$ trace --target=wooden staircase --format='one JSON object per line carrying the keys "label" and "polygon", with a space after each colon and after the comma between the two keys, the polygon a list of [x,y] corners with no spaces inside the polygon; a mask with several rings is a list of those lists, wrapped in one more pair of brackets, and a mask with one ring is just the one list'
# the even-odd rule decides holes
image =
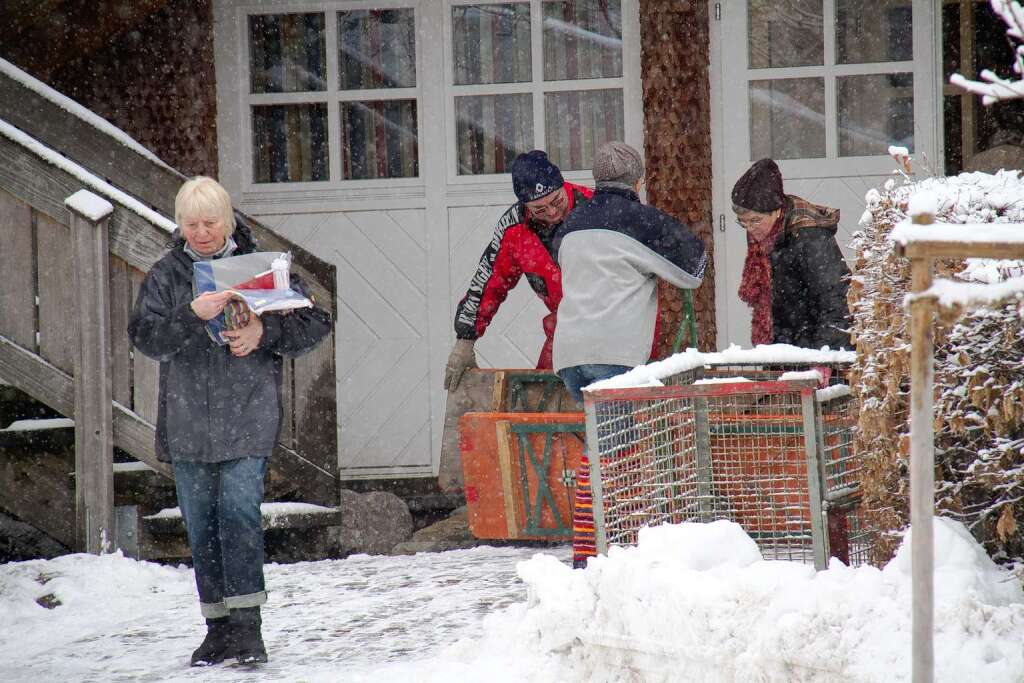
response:
{"label": "wooden staircase", "polygon": [[[0,432],[0,506],[73,548],[84,549],[82,490],[85,474],[110,479],[121,541],[136,534],[135,553],[142,557],[168,556],[175,543],[148,543],[142,538],[169,537],[174,524],[142,522],[174,500],[170,467],[156,459],[154,444],[159,364],[132,350],[126,331],[129,314],[145,273],[166,252],[175,194],[185,178],[108,125],[90,120],[91,115],[0,59],[0,230],[5,244],[0,253],[0,379],[70,419],[76,416],[76,392],[109,380],[109,431],[118,462],[112,465],[94,460],[75,463],[74,448],[56,447],[64,436]],[[299,501],[333,509],[321,514],[275,516],[275,520],[315,529],[334,522],[338,483],[334,334],[308,355],[285,362],[284,419],[266,482],[267,501]],[[76,307],[76,288],[101,288],[97,282],[75,282],[71,251],[82,219],[65,207],[65,200],[83,188],[113,204],[114,210],[101,226],[109,249],[103,266],[109,312],[105,320],[90,323]],[[249,226],[263,250],[291,251],[294,270],[306,280],[320,305],[335,313],[335,268],[237,211],[236,222]],[[76,363],[81,366],[81,340],[94,323],[109,341],[109,377],[75,376]],[[77,439],[92,438],[76,420]]]}

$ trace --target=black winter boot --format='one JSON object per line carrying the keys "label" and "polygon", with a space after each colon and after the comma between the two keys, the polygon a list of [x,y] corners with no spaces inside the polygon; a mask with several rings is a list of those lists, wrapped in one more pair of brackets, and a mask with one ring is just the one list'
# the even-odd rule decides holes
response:
{"label": "black winter boot", "polygon": [[220,663],[231,654],[231,627],[228,616],[214,619],[207,619],[207,634],[203,642],[193,653],[191,657],[190,665],[194,667],[203,666],[209,666]]}
{"label": "black winter boot", "polygon": [[261,636],[261,619],[259,607],[234,609],[230,610],[230,620],[232,627],[234,647],[234,654],[240,664],[266,663],[269,659]]}

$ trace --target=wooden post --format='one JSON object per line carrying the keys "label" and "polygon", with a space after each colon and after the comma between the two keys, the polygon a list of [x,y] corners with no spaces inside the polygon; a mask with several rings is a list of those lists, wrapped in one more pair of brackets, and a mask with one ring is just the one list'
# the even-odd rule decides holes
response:
{"label": "wooden post", "polygon": [[[911,323],[911,395],[910,462],[912,613],[912,683],[932,683],[934,668],[933,635],[934,607],[934,549],[933,528],[934,494],[933,375],[933,325],[934,301],[929,298],[916,298],[910,303]],[[920,294],[932,285],[932,257],[911,257],[911,295]],[[926,213],[912,217],[915,224],[927,225],[933,222],[933,216]]]}
{"label": "wooden post", "polygon": [[[934,549],[933,526],[934,510],[933,355],[934,340],[932,323],[938,304],[933,296],[919,296],[932,286],[932,265],[936,258],[983,258],[1024,259],[1024,243],[1019,240],[1020,225],[986,226],[981,234],[965,230],[965,234],[953,238],[941,232],[933,233],[931,228],[904,230],[896,239],[895,250],[897,255],[910,258],[911,265],[910,337],[911,341],[911,424],[910,469],[912,612],[912,683],[932,683],[934,672],[933,629],[934,613]],[[911,209],[913,225],[930,226],[934,221],[934,206],[927,211],[922,208],[916,213]]]}
{"label": "wooden post", "polygon": [[[108,220],[113,208],[107,201],[85,190],[80,190],[66,199],[65,204],[69,211],[72,243],[73,279],[66,284],[75,290],[78,341],[74,361],[75,422],[76,549],[95,554],[112,551],[115,539],[115,526],[113,480],[113,434],[111,392],[111,358],[108,241]],[[61,245],[50,245],[58,250]]]}

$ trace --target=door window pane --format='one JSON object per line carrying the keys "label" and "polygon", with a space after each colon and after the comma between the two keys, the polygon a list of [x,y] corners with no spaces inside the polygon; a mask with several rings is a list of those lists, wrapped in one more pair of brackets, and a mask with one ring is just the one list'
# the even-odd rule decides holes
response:
{"label": "door window pane", "polygon": [[321,91],[326,89],[325,23],[323,14],[274,14],[249,16],[250,64],[251,93],[263,93]]}
{"label": "door window pane", "polygon": [[913,73],[899,73],[850,76],[836,78],[840,156],[886,155],[889,145],[903,146],[913,153]]}
{"label": "door window pane", "polygon": [[525,3],[458,6],[452,7],[454,81],[455,85],[525,82],[532,81],[530,7]]}
{"label": "door window pane", "polygon": [[328,180],[328,163],[327,108],[325,103],[312,104],[252,106],[254,181],[258,183],[293,182]]}
{"label": "door window pane", "polygon": [[381,9],[338,12],[339,70],[339,87],[343,90],[416,87],[415,58],[415,17],[412,8],[399,9]]}
{"label": "door window pane", "polygon": [[909,61],[913,59],[912,0],[836,0],[836,62],[840,64],[867,63],[894,61]]}
{"label": "door window pane", "polygon": [[342,178],[348,180],[411,177],[418,176],[416,100],[385,100],[381,101],[343,102],[341,106],[342,141]]}
{"label": "door window pane", "polygon": [[748,0],[748,30],[749,64],[751,69],[823,65],[824,41],[822,0]]}
{"label": "door window pane", "polygon": [[795,78],[751,81],[749,85],[750,109],[750,146],[751,160],[769,157],[776,159],[821,158],[825,156],[824,78]]}
{"label": "door window pane", "polygon": [[556,2],[543,3],[543,47],[544,81],[601,78],[616,78],[622,76],[622,47],[621,6],[619,0],[563,0]]}
{"label": "door window pane", "polygon": [[532,96],[527,94],[464,96],[455,98],[458,174],[480,174],[506,173],[516,155],[532,148],[534,138]]}
{"label": "door window pane", "polygon": [[545,93],[545,125],[546,149],[553,162],[563,170],[582,170],[591,168],[595,150],[606,142],[624,139],[623,95],[621,90],[617,89]]}

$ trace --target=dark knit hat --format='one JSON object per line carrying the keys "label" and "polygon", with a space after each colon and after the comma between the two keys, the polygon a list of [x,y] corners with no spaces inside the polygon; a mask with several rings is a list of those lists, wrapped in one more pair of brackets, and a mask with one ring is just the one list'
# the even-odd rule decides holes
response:
{"label": "dark knit hat", "polygon": [[511,170],[514,191],[519,201],[525,203],[539,199],[564,186],[564,181],[559,168],[550,162],[545,152],[537,149],[529,152],[518,155],[512,163]]}
{"label": "dark knit hat", "polygon": [[765,213],[773,211],[783,206],[785,199],[781,173],[776,163],[770,157],[756,161],[734,185],[731,196],[733,204],[744,209]]}

